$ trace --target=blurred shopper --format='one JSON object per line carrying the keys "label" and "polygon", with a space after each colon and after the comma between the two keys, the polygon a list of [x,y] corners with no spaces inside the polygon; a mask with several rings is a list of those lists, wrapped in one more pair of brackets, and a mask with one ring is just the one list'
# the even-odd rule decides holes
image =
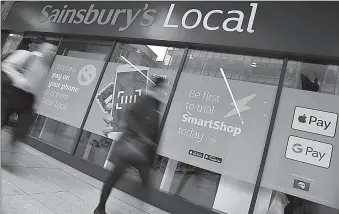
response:
{"label": "blurred shopper", "polygon": [[14,113],[18,113],[18,122],[11,140],[12,145],[18,141],[26,137],[28,131],[33,119],[34,106],[45,82],[51,62],[54,58],[56,49],[56,46],[44,42],[39,45],[36,51],[17,50],[8,56],[2,61],[1,70],[1,129],[8,123],[10,116]]}
{"label": "blurred shopper", "polygon": [[[144,92],[137,102],[130,107],[125,113],[124,118],[124,122],[125,126],[124,133],[118,141],[114,144],[113,151],[108,159],[116,165],[114,169],[104,184],[101,195],[98,207],[95,209],[94,214],[106,214],[105,210],[105,206],[112,189],[123,173],[126,168],[131,167],[136,168],[141,176],[144,188],[149,186],[149,171],[156,155],[158,134],[158,129],[160,117],[159,112],[161,101],[161,90],[163,89],[165,82],[165,78],[157,77],[152,81],[156,84],[151,84],[147,92]],[[105,129],[104,134],[107,134],[113,131],[113,129]],[[107,122],[113,121],[113,118],[107,119],[104,120]]]}

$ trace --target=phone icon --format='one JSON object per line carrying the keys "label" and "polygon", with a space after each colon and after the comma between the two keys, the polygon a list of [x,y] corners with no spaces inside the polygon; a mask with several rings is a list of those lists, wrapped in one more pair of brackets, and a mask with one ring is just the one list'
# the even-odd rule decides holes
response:
{"label": "phone icon", "polygon": [[133,104],[137,102],[138,98],[142,95],[142,91],[147,89],[148,81],[147,77],[149,72],[149,67],[135,66],[135,67],[128,64],[124,64],[117,67],[114,82],[113,96],[112,99],[113,109],[111,110],[111,114],[113,118],[112,124],[114,132],[119,132],[123,131],[121,123],[122,118],[125,111],[127,109]]}

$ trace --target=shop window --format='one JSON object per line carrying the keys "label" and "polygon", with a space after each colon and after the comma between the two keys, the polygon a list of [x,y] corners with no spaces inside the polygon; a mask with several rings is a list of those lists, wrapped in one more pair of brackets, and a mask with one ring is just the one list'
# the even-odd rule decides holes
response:
{"label": "shop window", "polygon": [[[112,146],[120,136],[122,130],[119,124],[123,119],[122,117],[124,108],[122,105],[122,110],[117,109],[113,109],[114,127],[117,130],[108,138],[103,135],[102,130],[106,125],[103,119],[110,112],[106,110],[106,105],[112,102],[119,103],[119,99],[114,84],[127,88],[122,90],[125,92],[129,90],[129,87],[137,87],[134,89],[146,89],[147,84],[151,84],[147,79],[137,71],[130,64],[135,66],[149,78],[159,75],[167,78],[167,86],[163,93],[163,102],[167,103],[177,72],[179,63],[175,62],[175,64],[167,63],[166,59],[170,57],[179,50],[183,53],[182,49],[166,47],[118,43],[110,59],[99,87],[99,90],[93,103],[78,147],[76,151],[76,156],[80,157],[86,160],[108,169],[112,167],[112,163],[107,160]],[[156,170],[152,177],[156,180],[152,183],[159,188],[162,176],[167,160],[158,155],[155,165]],[[131,83],[124,81],[125,76],[129,73],[136,75]],[[126,173],[134,178],[138,173],[132,169]],[[181,61],[182,55],[177,54],[177,61]],[[166,105],[163,105],[160,114],[163,114]],[[112,94],[115,88],[114,100]],[[167,51],[171,48],[172,52]],[[135,92],[137,96],[139,92]],[[139,79],[141,81],[135,81]]]}
{"label": "shop window", "polygon": [[37,116],[31,131],[31,136],[39,139],[51,145],[67,152],[71,152],[75,142],[77,134],[81,125],[91,98],[104,64],[105,57],[107,57],[110,47],[108,46],[66,42],[62,42],[57,52],[57,55],[50,69],[45,88],[42,93],[37,111]]}
{"label": "shop window", "polygon": [[4,45],[2,47],[2,55],[8,53],[14,52],[18,47],[23,37],[22,35],[18,34],[9,34],[9,35],[4,43]]}
{"label": "shop window", "polygon": [[308,213],[313,214],[317,213],[336,214],[339,210],[338,195],[339,191],[338,187],[339,183],[338,174],[338,153],[337,149],[339,145],[338,121],[339,109],[339,95],[338,91],[339,87],[339,66],[335,65],[329,65],[313,64],[293,61],[289,61],[288,63],[282,92],[269,150],[262,181],[262,186],[274,190],[275,193],[270,204],[270,210],[276,210],[277,204],[284,209],[289,210],[294,209],[294,213]]}
{"label": "shop window", "polygon": [[220,67],[224,67],[226,76],[231,79],[251,82],[264,84],[271,85],[278,85],[281,66],[281,60],[259,57],[254,57],[242,55],[234,55],[230,54],[193,50],[189,53],[185,71],[183,72],[191,73],[204,76],[209,76],[223,78],[219,70]]}
{"label": "shop window", "polygon": [[[282,60],[248,56],[196,50],[190,50],[178,83],[168,116],[165,125],[159,149],[159,154],[169,158],[167,173],[172,179],[167,178],[168,182],[164,181],[162,185],[168,192],[198,205],[224,213],[247,213],[249,208],[266,138],[282,66]],[[262,213],[267,210],[272,191],[265,188],[261,188],[260,200],[267,204],[257,212]]]}

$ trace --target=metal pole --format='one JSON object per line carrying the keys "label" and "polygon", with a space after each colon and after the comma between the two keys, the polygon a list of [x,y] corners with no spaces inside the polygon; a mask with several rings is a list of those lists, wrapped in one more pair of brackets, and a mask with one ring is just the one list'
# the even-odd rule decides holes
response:
{"label": "metal pole", "polygon": [[[180,63],[177,74],[172,87],[171,93],[164,112],[161,122],[159,130],[158,141],[159,141],[164,128],[165,122],[167,118],[171,104],[173,100],[176,89],[182,72],[184,67],[189,50],[187,47],[184,51],[183,57]],[[169,192],[175,173],[175,171],[177,167],[178,161],[170,159],[169,159],[168,163],[167,163],[165,172],[162,179],[160,187],[160,190],[167,192]]]}
{"label": "metal pole", "polygon": [[262,157],[256,182],[255,185],[254,190],[251,201],[248,213],[253,214],[257,199],[263,174],[266,161],[270,144],[271,139],[274,127],[275,120],[277,115],[280,99],[283,87],[284,80],[286,72],[286,69],[288,60],[286,57],[283,62],[283,63],[278,86],[276,95],[270,123],[266,140]]}
{"label": "metal pole", "polygon": [[90,101],[85,114],[84,118],[75,138],[75,142],[72,149],[71,154],[73,156],[75,155],[76,149],[78,146],[79,145],[81,136],[83,132],[83,129],[87,120],[91,107],[93,103],[98,90],[102,79],[104,75],[106,69],[114,50],[117,43],[118,42],[114,41],[108,54],[103,67],[102,70],[102,71],[98,79],[96,86],[94,90]]}

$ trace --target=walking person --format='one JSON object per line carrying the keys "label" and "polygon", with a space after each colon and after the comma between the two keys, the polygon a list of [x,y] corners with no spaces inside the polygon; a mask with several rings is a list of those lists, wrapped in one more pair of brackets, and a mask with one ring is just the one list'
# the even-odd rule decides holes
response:
{"label": "walking person", "polygon": [[[116,166],[104,184],[101,195],[99,204],[93,214],[106,214],[105,210],[105,206],[112,189],[127,167],[133,167],[138,170],[144,187],[149,187],[149,172],[156,154],[157,147],[158,131],[159,122],[160,118],[159,111],[161,103],[161,90],[163,89],[165,82],[165,78],[157,77],[152,81],[156,84],[150,86],[147,92],[142,94],[138,101],[134,104],[126,111],[124,116],[125,130],[122,136],[114,145],[113,150],[109,158]],[[108,134],[109,130],[104,133]],[[112,117],[109,121],[113,121]]]}
{"label": "walking person", "polygon": [[17,113],[18,117],[17,125],[12,136],[11,142],[12,146],[18,141],[26,137],[29,128],[33,121],[34,108],[38,97],[43,86],[48,73],[49,67],[55,55],[56,46],[44,42],[39,45],[36,51],[31,52],[24,50],[18,50],[6,57],[3,61],[1,67],[1,128],[3,128],[8,122],[12,113]]}

